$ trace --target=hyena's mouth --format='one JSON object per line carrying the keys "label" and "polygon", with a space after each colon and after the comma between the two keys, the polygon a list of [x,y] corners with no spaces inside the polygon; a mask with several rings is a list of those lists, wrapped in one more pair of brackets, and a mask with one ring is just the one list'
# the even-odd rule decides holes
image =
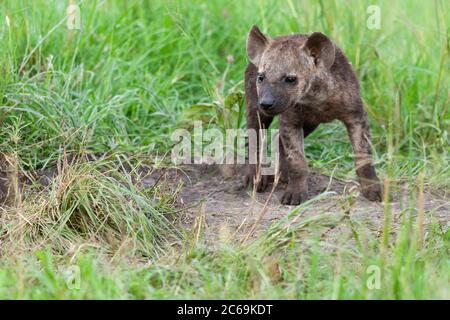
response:
{"label": "hyena's mouth", "polygon": [[264,114],[268,116],[275,116],[285,112],[290,109],[296,105],[296,102],[290,102],[284,107],[276,107],[272,109],[266,110],[264,110],[260,108],[260,111]]}

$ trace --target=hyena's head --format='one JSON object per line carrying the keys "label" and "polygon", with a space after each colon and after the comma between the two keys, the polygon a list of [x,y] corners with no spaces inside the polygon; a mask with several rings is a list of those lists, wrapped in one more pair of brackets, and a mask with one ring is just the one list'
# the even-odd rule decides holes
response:
{"label": "hyena's head", "polygon": [[262,33],[255,25],[250,31],[247,42],[247,52],[250,60],[258,69],[256,83],[260,110],[269,115],[278,115],[297,103],[323,99],[327,89],[321,89],[321,83],[325,84],[328,72],[335,60],[335,46],[324,34],[317,32],[313,33],[309,36],[289,36],[272,39]]}

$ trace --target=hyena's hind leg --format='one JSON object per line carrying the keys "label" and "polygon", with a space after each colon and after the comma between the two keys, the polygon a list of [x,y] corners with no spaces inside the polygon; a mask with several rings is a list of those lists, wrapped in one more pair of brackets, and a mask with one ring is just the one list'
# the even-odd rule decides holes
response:
{"label": "hyena's hind leg", "polygon": [[382,201],[382,193],[380,184],[374,166],[372,156],[371,139],[369,123],[366,112],[362,112],[359,116],[350,120],[345,122],[353,150],[356,172],[360,182],[362,195],[370,201]]}

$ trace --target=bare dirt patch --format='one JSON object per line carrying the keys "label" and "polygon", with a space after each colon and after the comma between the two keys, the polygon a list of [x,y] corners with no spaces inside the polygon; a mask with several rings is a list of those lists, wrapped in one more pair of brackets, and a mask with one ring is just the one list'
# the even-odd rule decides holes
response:
{"label": "bare dirt patch", "polygon": [[[239,171],[230,178],[224,178],[222,168],[218,166],[204,165],[193,165],[180,168],[168,168],[158,169],[143,167],[135,181],[145,188],[159,188],[161,194],[177,192],[176,209],[180,215],[182,226],[196,233],[199,226],[206,242],[213,245],[225,241],[241,241],[251,238],[270,227],[274,223],[284,218],[293,210],[298,210],[293,219],[300,221],[327,214],[321,231],[328,242],[336,245],[351,238],[351,230],[348,223],[343,217],[350,217],[354,224],[373,234],[381,235],[386,211],[391,215],[392,234],[396,233],[397,228],[405,215],[412,211],[415,216],[420,211],[424,212],[425,227],[431,223],[437,223],[443,228],[448,228],[450,221],[450,204],[448,191],[437,191],[425,186],[422,201],[419,196],[411,202],[410,198],[411,190],[407,183],[398,183],[396,188],[391,188],[392,201],[387,205],[383,203],[371,202],[358,195],[358,184],[354,181],[345,181],[321,174],[312,170],[309,181],[309,195],[313,202],[298,209],[294,206],[281,205],[280,200],[286,186],[282,182],[271,193],[272,185],[263,193],[257,193],[249,188],[242,190]],[[47,169],[33,174],[35,182],[45,186],[58,174],[56,169]],[[4,172],[0,178],[0,195],[5,196],[8,190]],[[21,185],[31,182],[23,176],[18,179]],[[411,187],[419,195],[419,188]]]}
{"label": "bare dirt patch", "polygon": [[[249,188],[243,191],[240,187],[240,180],[238,175],[225,180],[219,167],[215,166],[192,165],[177,169],[155,170],[142,181],[145,186],[152,187],[161,183],[165,188],[179,189],[178,206],[185,214],[184,223],[186,227],[192,229],[198,227],[199,220],[203,225],[203,230],[206,240],[213,244],[218,241],[222,241],[227,238],[238,241],[267,229],[272,223],[281,219],[296,207],[281,204],[280,200],[286,184],[279,184],[271,195],[271,185],[265,193],[255,193]],[[370,232],[381,233],[386,212],[391,212],[392,217],[391,221],[393,233],[409,207],[415,208],[415,214],[423,209],[426,225],[434,221],[444,226],[449,224],[450,218],[450,205],[449,196],[445,191],[438,192],[425,188],[423,201],[419,200],[410,203],[407,183],[398,184],[398,188],[392,190],[392,200],[388,206],[382,203],[371,202],[358,195],[357,183],[353,181],[343,181],[312,171],[309,181],[309,198],[315,198],[322,194],[321,198],[302,208],[296,215],[296,219],[305,219],[327,213],[336,213],[336,218],[348,214],[354,222]],[[341,221],[329,221],[329,227],[325,231],[328,238],[332,240],[343,233],[350,232],[348,224]],[[249,231],[254,228],[254,232]]]}

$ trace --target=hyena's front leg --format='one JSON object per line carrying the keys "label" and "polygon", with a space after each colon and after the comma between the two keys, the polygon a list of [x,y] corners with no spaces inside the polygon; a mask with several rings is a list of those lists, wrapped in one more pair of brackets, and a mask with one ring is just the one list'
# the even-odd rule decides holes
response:
{"label": "hyena's front leg", "polygon": [[246,143],[255,143],[256,141],[256,146],[252,146],[246,145],[247,151],[256,153],[256,156],[252,157],[257,159],[257,163],[249,163],[246,167],[245,171],[243,178],[243,186],[245,187],[248,185],[253,185],[254,181],[257,180],[256,188],[257,192],[261,192],[265,191],[269,182],[269,176],[265,175],[261,175],[261,168],[260,164],[261,160],[260,158],[261,146],[262,141],[260,141],[261,135],[261,129],[267,129],[270,125],[273,119],[272,117],[268,117],[258,112],[256,108],[247,109],[247,130],[253,130],[256,140],[248,139]]}
{"label": "hyena's front leg", "polygon": [[357,175],[359,179],[361,187],[361,191],[364,197],[371,201],[381,201],[382,197],[381,187],[373,164],[371,144],[370,129],[367,115],[364,111],[360,116],[351,119],[345,122],[352,145]]}
{"label": "hyena's front leg", "polygon": [[[259,157],[260,155],[260,129],[268,129],[274,117],[267,116],[260,112],[258,108],[258,98],[256,85],[257,69],[253,64],[249,64],[246,70],[245,77],[245,89],[246,107],[247,129],[252,131],[256,135],[256,145],[249,146],[247,143],[246,148],[249,152],[256,153],[257,163],[250,163],[245,166],[243,178],[243,186],[252,185],[255,180],[257,181],[256,190],[259,192],[263,192],[267,187],[269,180],[269,176],[265,175],[258,175],[258,169],[260,161]],[[253,139],[251,143],[255,143]],[[252,133],[248,132],[250,136]]]}
{"label": "hyena's front leg", "polygon": [[280,130],[281,141],[283,145],[285,158],[287,166],[289,179],[287,188],[281,200],[282,204],[297,205],[306,200],[308,195],[308,187],[307,183],[308,175],[308,165],[304,153],[304,149],[303,145],[304,141],[304,134],[303,129],[296,126],[290,126],[285,123],[281,123]]}

